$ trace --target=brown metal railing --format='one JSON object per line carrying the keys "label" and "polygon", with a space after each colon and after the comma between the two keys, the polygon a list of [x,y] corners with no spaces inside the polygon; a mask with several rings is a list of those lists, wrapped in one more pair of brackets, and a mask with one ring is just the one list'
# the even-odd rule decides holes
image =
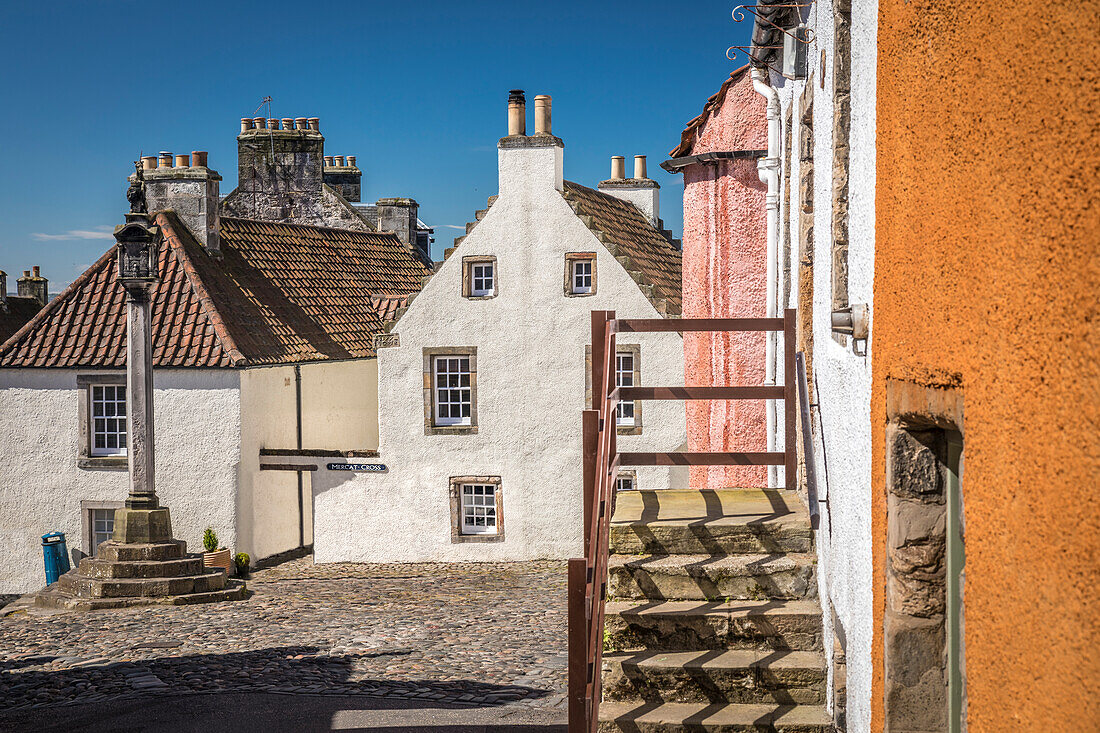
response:
{"label": "brown metal railing", "polygon": [[[584,557],[568,560],[568,704],[570,733],[593,733],[597,729],[601,684],[604,614],[607,591],[610,519],[613,514],[617,473],[620,466],[653,466],[784,465],[787,485],[793,489],[797,467],[796,443],[798,387],[795,353],[795,310],[787,309],[782,318],[692,319],[616,319],[614,311],[592,311],[592,406],[582,413]],[[617,387],[615,381],[616,334],[631,332],[702,332],[707,331],[784,332],[784,380],[782,386],[664,387]],[[701,399],[783,399],[785,412],[784,451],[712,453],[694,452],[618,452],[616,440],[616,413],[619,400],[696,400]],[[811,513],[816,517],[816,496],[811,496]]]}

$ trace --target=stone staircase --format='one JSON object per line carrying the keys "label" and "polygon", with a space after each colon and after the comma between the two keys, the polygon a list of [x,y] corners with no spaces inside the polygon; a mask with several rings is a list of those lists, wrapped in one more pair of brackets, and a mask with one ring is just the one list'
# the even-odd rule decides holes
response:
{"label": "stone staircase", "polygon": [[672,731],[826,733],[834,730],[825,708],[826,680],[821,611],[816,599],[815,556],[807,509],[792,491],[728,488],[724,490],[644,490],[619,493],[610,532],[609,599],[606,607],[603,697],[600,707],[600,730],[654,733]]}
{"label": "stone staircase", "polygon": [[242,599],[246,596],[244,583],[228,580],[224,570],[204,568],[201,556],[187,556],[185,542],[172,540],[166,542],[139,544],[126,544],[110,541],[100,543],[96,557],[82,558],[77,568],[61,576],[58,580],[36,595],[35,604],[40,607],[79,610],[98,610],[148,605],[180,605]]}

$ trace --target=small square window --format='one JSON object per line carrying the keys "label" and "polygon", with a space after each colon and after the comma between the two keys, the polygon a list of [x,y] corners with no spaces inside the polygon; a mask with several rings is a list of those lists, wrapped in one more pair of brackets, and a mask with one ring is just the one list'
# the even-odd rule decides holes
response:
{"label": "small square window", "polygon": [[502,542],[504,537],[503,497],[501,491],[501,479],[497,476],[460,476],[450,478],[450,487],[452,522],[451,530],[452,542]]}
{"label": "small square window", "polygon": [[566,296],[582,296],[596,294],[596,259],[594,253],[567,253],[566,258],[565,290]]}
{"label": "small square window", "polygon": [[636,489],[636,476],[632,473],[622,473],[617,476],[616,485],[616,491],[630,491]]}
{"label": "small square window", "polygon": [[497,284],[496,259],[487,257],[468,257],[463,259],[464,268],[463,277],[463,296],[469,298],[493,298],[497,293]]}

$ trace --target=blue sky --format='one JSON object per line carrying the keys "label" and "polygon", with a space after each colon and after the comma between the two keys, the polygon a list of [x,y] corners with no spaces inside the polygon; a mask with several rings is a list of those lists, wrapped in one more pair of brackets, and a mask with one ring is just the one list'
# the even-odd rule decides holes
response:
{"label": "blue sky", "polygon": [[110,231],[126,211],[125,178],[140,152],[209,150],[211,167],[223,174],[222,194],[236,186],[236,136],[241,116],[251,116],[265,94],[273,97],[273,117],[319,116],[328,154],[354,154],[363,173],[363,201],[389,196],[412,196],[421,203],[421,218],[436,228],[437,257],[464,225],[496,190],[496,142],[505,132],[507,90],[525,88],[529,102],[536,93],[553,95],[554,132],[565,141],[565,177],[590,186],[607,177],[610,155],[648,154],[650,176],[662,183],[662,218],[678,234],[681,228],[682,181],[657,167],[677,142],[684,125],[737,65],[724,57],[727,46],[748,42],[749,22],[734,23],[730,3],[618,2],[495,3],[415,2],[144,2],[9,3],[0,30],[3,106],[0,122],[0,265],[11,277],[37,263],[58,291],[111,245]]}

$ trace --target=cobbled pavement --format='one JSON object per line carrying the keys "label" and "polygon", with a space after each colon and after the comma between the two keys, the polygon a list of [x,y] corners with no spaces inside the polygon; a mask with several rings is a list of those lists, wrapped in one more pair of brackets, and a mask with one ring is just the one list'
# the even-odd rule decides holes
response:
{"label": "cobbled pavement", "polygon": [[251,596],[243,601],[176,607],[149,607],[87,613],[4,609],[0,624],[0,712],[157,695],[236,692],[323,695],[362,695],[453,704],[564,707],[566,675],[565,563],[555,562],[436,564],[314,564],[309,556],[254,573],[247,583]]}

